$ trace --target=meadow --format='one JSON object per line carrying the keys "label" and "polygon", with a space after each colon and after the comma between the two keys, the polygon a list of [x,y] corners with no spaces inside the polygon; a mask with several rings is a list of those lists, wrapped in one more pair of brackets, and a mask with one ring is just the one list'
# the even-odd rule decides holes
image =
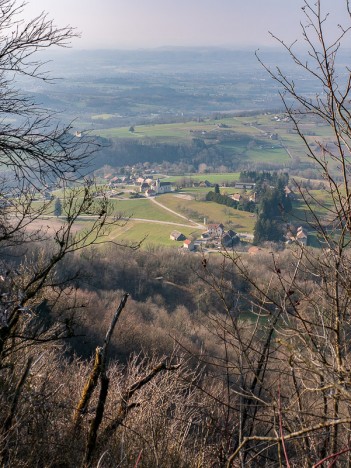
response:
{"label": "meadow", "polygon": [[[252,167],[256,164],[272,165],[288,171],[291,164],[310,162],[306,154],[306,149],[293,127],[293,123],[283,114],[264,113],[255,115],[208,118],[175,123],[159,123],[143,125],[134,125],[131,132],[131,127],[107,127],[93,131],[97,135],[113,139],[124,139],[142,141],[152,141],[164,143],[190,143],[197,139],[202,140],[207,146],[220,145],[224,151]],[[147,236],[147,245],[156,244],[170,246],[175,245],[168,237],[171,229],[183,230],[187,229],[181,225],[188,224],[189,228],[184,234],[196,237],[200,231],[191,226],[191,220],[197,223],[223,223],[228,230],[230,228],[240,233],[253,233],[256,215],[213,203],[204,201],[206,194],[212,189],[208,187],[193,187],[192,183],[207,181],[221,186],[221,193],[230,194],[241,191],[230,186],[239,180],[240,172],[204,173],[199,173],[159,176],[164,180],[171,182],[179,188],[178,193],[167,194],[156,197],[158,202],[187,218],[185,219],[170,212],[148,199],[126,199],[131,195],[125,191],[120,199],[111,199],[112,215],[130,219],[124,227],[113,228],[110,237],[125,242],[137,242]],[[327,127],[306,117],[302,123],[307,140],[317,149],[319,140],[323,142],[330,140],[332,136]],[[328,222],[328,211],[331,203],[323,190],[311,190],[311,203],[318,217]],[[306,207],[301,197],[297,197],[288,221],[294,225],[303,224],[313,221],[313,216]],[[110,120],[112,114],[103,113],[93,116],[104,122]],[[158,224],[151,221],[161,221],[175,225]],[[130,190],[136,190],[133,185]]]}
{"label": "meadow", "polygon": [[184,234],[185,237],[190,238],[195,238],[200,237],[202,231],[194,227],[175,226],[164,224],[154,224],[149,222],[137,221],[131,218],[125,225],[112,228],[107,238],[109,241],[125,244],[133,244],[141,242],[141,249],[147,249],[151,246],[155,247],[156,246],[173,247],[178,248],[183,246],[183,242],[177,242],[170,239],[170,235],[172,231],[176,230]]}
{"label": "meadow", "polygon": [[186,199],[178,197],[172,194],[165,194],[159,197],[158,196],[160,202],[166,206],[187,216],[193,220],[202,223],[206,220],[206,224],[211,223],[221,223],[225,225],[226,229],[230,228],[240,233],[248,232],[252,233],[255,222],[256,216],[251,213],[241,211],[212,202],[208,202],[192,199]]}
{"label": "meadow", "polygon": [[[123,227],[113,227],[108,239],[121,242],[138,242],[146,237],[142,249],[149,245],[159,245],[177,247],[182,244],[170,240],[169,235],[174,230],[181,231],[186,237],[198,238],[205,229],[199,226],[193,226],[192,222],[201,224],[208,223],[223,223],[227,229],[231,228],[240,233],[252,233],[255,221],[255,215],[213,203],[202,201],[209,188],[192,188],[175,193],[160,195],[156,198],[157,202],[187,218],[179,217],[147,199],[140,199],[120,201],[112,201],[124,217],[131,217]],[[157,221],[163,221],[159,225]],[[201,189],[201,195],[198,194]]]}
{"label": "meadow", "polygon": [[[181,215],[179,216],[156,204],[152,200],[143,198],[130,200],[111,200],[112,211],[111,216],[120,216],[124,218],[115,225],[110,228],[104,240],[122,243],[137,243],[142,241],[142,249],[150,245],[159,245],[173,247],[178,247],[183,244],[169,240],[170,233],[174,230],[180,231],[187,237],[198,238],[205,229],[202,225],[206,223],[223,223],[226,229],[233,229],[240,233],[252,233],[255,221],[255,215],[211,202],[203,201],[204,192],[199,199],[194,198],[194,192],[183,192],[161,195],[156,198],[159,203]],[[58,218],[52,217],[43,221],[46,226],[64,222],[64,216]],[[82,218],[77,221],[76,226],[77,233],[89,225],[89,220]],[[209,189],[203,189],[207,193]],[[194,222],[200,224],[195,226]]]}
{"label": "meadow", "polygon": [[[185,183],[202,182],[206,180],[213,184],[225,185],[234,182],[239,181],[240,172],[233,172],[231,173],[210,173],[196,174],[167,176],[165,180],[180,185],[185,182]],[[195,187],[190,190],[196,189],[200,190],[203,189],[208,191],[208,188],[204,187]]]}
{"label": "meadow", "polygon": [[111,199],[110,202],[112,211],[114,215],[120,215],[129,218],[136,218],[154,220],[177,223],[186,223],[186,220],[185,220],[155,204],[150,199],[140,198],[142,199],[122,200],[117,200]]}
{"label": "meadow", "polygon": [[333,212],[332,200],[330,194],[325,190],[319,190],[310,190],[305,194],[305,202],[301,195],[295,201],[293,205],[293,210],[290,217],[292,222],[309,223],[314,223],[317,217],[323,224],[327,224],[332,221],[335,216],[335,212]]}
{"label": "meadow", "polygon": [[[293,160],[309,161],[305,148],[299,136],[293,128],[293,123],[285,118],[285,114],[263,114],[259,115],[240,117],[231,117],[212,119],[210,118],[179,123],[169,123],[141,125],[134,126],[134,131],[130,132],[130,127],[108,127],[96,130],[93,133],[99,136],[111,139],[146,140],[161,143],[189,143],[195,139],[201,140],[208,145],[219,145],[223,151],[229,152],[250,163],[262,163],[289,166]],[[318,141],[332,138],[327,127],[307,120],[302,125],[303,129],[307,136],[308,141],[314,144]]]}

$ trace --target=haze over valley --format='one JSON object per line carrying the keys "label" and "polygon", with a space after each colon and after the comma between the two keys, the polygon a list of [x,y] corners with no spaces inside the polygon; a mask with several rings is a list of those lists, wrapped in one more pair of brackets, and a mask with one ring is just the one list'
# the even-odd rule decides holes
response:
{"label": "haze over valley", "polygon": [[[282,104],[278,94],[279,88],[259,62],[253,49],[236,50],[213,48],[167,48],[148,50],[131,50],[67,51],[54,54],[53,62],[48,66],[53,76],[62,77],[53,84],[34,83],[28,90],[45,105],[54,110],[60,110],[64,119],[75,119],[75,125],[82,129],[95,129],[154,122],[163,122],[200,117],[209,117],[216,113],[240,113],[250,111],[282,110]],[[312,98],[318,89],[315,80],[306,77],[296,66],[292,66],[285,52],[274,49],[267,49],[257,52],[266,65],[273,68],[279,65],[289,76],[293,75],[297,87]],[[345,55],[345,63],[349,55]]]}

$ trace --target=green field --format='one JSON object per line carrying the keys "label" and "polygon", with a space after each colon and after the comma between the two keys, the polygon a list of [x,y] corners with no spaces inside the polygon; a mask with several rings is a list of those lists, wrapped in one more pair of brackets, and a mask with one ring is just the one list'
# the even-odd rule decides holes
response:
{"label": "green field", "polygon": [[[204,228],[192,225],[192,221],[200,224],[223,223],[226,229],[232,229],[240,233],[253,233],[256,215],[251,213],[241,211],[212,202],[204,202],[204,197],[210,189],[196,187],[169,194],[160,195],[156,198],[157,202],[183,216],[179,216],[156,204],[151,199],[115,200],[110,200],[113,207],[112,213],[129,219],[121,222],[111,228],[103,240],[107,240],[122,243],[138,243],[142,241],[142,248],[146,248],[151,245],[157,245],[171,247],[180,247],[183,243],[171,241],[168,237],[173,230],[181,231],[186,237],[199,238]],[[325,190],[310,190],[313,209],[319,219],[323,219],[326,224],[331,220],[329,210],[331,206],[331,202]],[[286,221],[297,227],[314,221],[313,216],[304,203],[299,197],[293,204],[293,210]],[[93,221],[83,218],[78,220],[75,225],[76,232],[89,228]],[[50,217],[43,221],[45,225],[53,227],[64,221],[64,217]],[[314,247],[320,245],[315,241],[311,230],[309,241]],[[231,193],[240,190],[232,188],[222,188],[221,192]]]}
{"label": "green field", "polygon": [[324,190],[309,190],[309,194],[306,194],[306,199],[310,205],[311,209],[310,210],[304,201],[301,196],[293,204],[293,211],[291,215],[292,223],[294,220],[302,222],[309,222],[314,223],[316,215],[320,221],[321,220],[322,224],[327,224],[332,221],[335,215],[330,211],[332,208],[332,201],[330,195]]}
{"label": "green field", "polygon": [[[164,180],[174,183],[178,183],[180,184],[184,182],[200,182],[206,180],[213,184],[217,184],[221,185],[224,183],[239,181],[240,172],[234,172],[232,173],[214,173],[196,174],[173,176],[168,177]],[[208,191],[210,189],[206,188],[204,189]]]}
{"label": "green field", "polygon": [[204,218],[206,218],[206,223],[223,223],[227,229],[229,227],[239,232],[252,232],[255,222],[256,217],[251,213],[241,211],[212,202],[199,201],[195,200],[186,200],[178,197],[172,194],[166,194],[159,197],[158,198],[161,203],[170,208],[177,211],[195,221],[202,223],[204,222]]}
{"label": "green field", "polygon": [[278,147],[273,147],[271,148],[254,149],[246,152],[246,156],[248,160],[254,162],[277,163],[277,164],[289,162],[290,158],[288,154],[284,148]]}
{"label": "green field", "polygon": [[[306,156],[306,150],[299,137],[294,130],[293,123],[283,115],[264,114],[242,117],[233,117],[214,120],[192,121],[181,123],[146,125],[135,126],[135,132],[130,132],[129,127],[97,129],[96,134],[109,138],[152,139],[158,142],[190,142],[195,139],[200,139],[207,145],[221,145],[224,154],[254,164],[267,163],[272,164],[289,165],[292,160],[303,162],[309,160]],[[139,242],[147,233],[149,244],[174,245],[169,239],[169,230],[182,228],[153,223],[136,221],[138,219],[159,221],[189,225],[189,231],[184,233],[188,235],[196,228],[191,227],[191,220],[201,224],[214,222],[223,223],[226,229],[231,228],[241,233],[246,232],[253,233],[256,215],[214,203],[204,201],[206,194],[212,189],[208,187],[186,187],[194,182],[208,181],[221,186],[221,193],[231,194],[240,190],[225,186],[239,180],[239,172],[230,173],[203,173],[166,176],[161,178],[184,188],[177,193],[158,196],[156,200],[170,209],[186,217],[185,219],[157,205],[148,199],[115,199],[111,200],[113,214],[132,219],[122,228],[115,229],[111,235],[128,241]],[[307,140],[317,148],[319,141],[330,141],[332,136],[326,126],[318,124],[307,118],[302,123]],[[328,223],[330,203],[324,190],[315,190],[310,193],[316,199],[311,201],[318,217]],[[294,224],[305,224],[314,218],[306,207],[301,197],[297,197],[288,221]],[[110,119],[111,114],[102,114],[94,116],[101,121]]]}
{"label": "green field", "polygon": [[109,120],[113,118],[114,116],[113,114],[109,114],[105,113],[106,114],[102,114],[92,115],[91,118],[93,120]]}
{"label": "green field", "polygon": [[[174,246],[178,245],[169,240],[169,235],[172,230],[177,230],[182,232],[187,236],[201,233],[202,229],[193,226],[193,222],[201,224],[218,223],[223,223],[226,229],[232,229],[240,233],[253,233],[256,218],[255,214],[242,211],[212,202],[205,202],[206,194],[214,188],[206,187],[188,187],[176,192],[157,196],[155,200],[165,207],[157,205],[152,199],[141,198],[135,199],[110,199],[112,215],[129,219],[125,226],[113,228],[109,236],[112,240],[118,238],[128,242],[140,242],[147,235],[147,244]],[[239,179],[239,173],[217,173],[215,174],[197,174],[186,176],[178,176],[166,177],[165,180],[180,184],[184,181],[189,182],[208,180],[212,183],[219,183],[221,194],[229,194],[242,191],[233,187],[222,187],[223,182],[229,183]],[[310,190],[309,198],[315,214],[327,224],[331,221],[331,199],[325,190],[318,190]],[[314,221],[313,215],[304,202],[301,196],[297,194],[297,198],[293,204],[293,210],[285,221],[295,226],[305,225]],[[52,203],[46,214],[52,214],[54,203]],[[44,202],[36,202],[37,207]],[[172,209],[175,213],[170,212],[166,208]],[[151,221],[160,221],[163,223],[155,223]]]}
{"label": "green field", "polygon": [[[143,242],[143,247],[150,245],[159,245],[173,247],[179,247],[183,243],[171,241],[168,237],[173,230],[178,230],[188,237],[199,237],[203,229],[191,226],[190,222],[171,213],[155,204],[151,200],[139,199],[134,200],[117,201],[115,206],[121,207],[125,207],[124,213],[133,213],[132,217],[124,226],[113,228],[108,238],[113,241],[120,242],[139,242],[145,238]],[[193,193],[190,199],[181,198],[176,194],[166,194],[157,197],[157,201],[163,205],[179,213],[196,222],[203,223],[205,217],[207,223],[212,222],[223,223],[227,229],[231,228],[239,232],[247,232],[252,233],[255,221],[255,215],[237,210],[210,202],[206,202],[193,199]],[[179,223],[180,225],[189,223],[189,227],[166,224],[159,224],[146,221],[140,221],[133,218],[139,218]]]}
{"label": "green field", "polygon": [[140,221],[130,220],[122,227],[116,227],[112,229],[107,240],[122,243],[138,243],[142,241],[141,248],[146,248],[150,245],[158,245],[168,247],[181,247],[183,243],[170,240],[170,233],[175,230],[176,230],[182,233],[187,237],[199,237],[201,234],[201,230],[190,227],[180,227],[169,225],[163,225],[144,222]]}
{"label": "green field", "polygon": [[[214,187],[211,188],[207,187],[188,187],[177,190],[179,194],[188,195],[192,196],[195,200],[204,200],[206,196],[209,191],[214,191]],[[224,187],[220,185],[220,190],[221,194],[225,195],[229,195],[235,193],[239,193],[243,192],[243,190],[235,188],[236,187]]]}
{"label": "green field", "polygon": [[[193,199],[193,193],[191,193],[191,199],[182,198],[176,194],[166,194],[157,197],[157,201],[169,208],[196,222],[203,223],[205,218],[207,223],[213,222],[216,223],[222,223],[226,226],[230,225],[230,227],[240,232],[252,232],[255,221],[255,215],[211,202]],[[134,200],[117,202],[118,209],[123,209],[124,216],[131,216],[131,218],[138,218],[164,221],[182,224],[190,224],[190,221],[185,220],[154,204],[151,200],[138,199]],[[174,229],[182,229],[175,226]],[[206,194],[210,189],[206,189]]]}
{"label": "green field", "polygon": [[145,199],[141,199],[125,200],[110,200],[112,208],[114,214],[119,214],[125,217],[137,218],[164,221],[185,224],[186,220],[160,207],[154,203],[149,199]]}
{"label": "green field", "polygon": [[135,126],[135,132],[130,132],[128,127],[121,127],[104,129],[96,131],[95,133],[102,137],[116,138],[120,137],[127,138],[137,138],[144,137],[160,139],[165,139],[189,140],[194,137],[193,132],[208,132],[218,130],[218,121],[207,120],[204,122],[198,122],[192,121],[184,123],[161,124],[145,125]]}
{"label": "green field", "polygon": [[[274,120],[274,116],[270,114],[245,117],[233,117],[216,120],[206,119],[200,122],[192,121],[181,123],[145,125],[135,126],[135,132],[130,132],[128,127],[115,127],[96,130],[94,134],[107,138],[116,139],[120,138],[135,139],[152,139],[158,142],[170,143],[175,142],[183,143],[190,142],[195,138],[199,138],[209,145],[219,145],[225,150],[233,153],[237,157],[244,158],[252,162],[278,163],[283,164],[288,163],[294,158],[306,159],[305,149],[298,135],[294,132],[292,123],[288,121]],[[329,133],[326,127],[321,126],[316,129],[310,121],[303,125],[307,132],[314,134],[313,139],[329,137]],[[272,134],[278,135],[277,139],[270,139]],[[102,114],[101,119],[109,117]]]}

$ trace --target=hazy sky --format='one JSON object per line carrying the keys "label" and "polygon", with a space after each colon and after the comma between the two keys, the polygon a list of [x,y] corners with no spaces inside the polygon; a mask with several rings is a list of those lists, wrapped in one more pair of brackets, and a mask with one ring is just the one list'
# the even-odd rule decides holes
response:
{"label": "hazy sky", "polygon": [[[232,47],[270,45],[275,45],[267,31],[271,31],[290,42],[298,36],[299,22],[303,17],[301,9],[304,0],[29,0],[26,8],[27,16],[32,16],[44,10],[61,26],[68,24],[76,27],[82,34],[82,39],[73,43],[74,48],[143,48],[169,46],[228,46]],[[323,4],[336,16],[331,23],[336,24],[345,18],[344,9],[345,0],[324,0]]]}

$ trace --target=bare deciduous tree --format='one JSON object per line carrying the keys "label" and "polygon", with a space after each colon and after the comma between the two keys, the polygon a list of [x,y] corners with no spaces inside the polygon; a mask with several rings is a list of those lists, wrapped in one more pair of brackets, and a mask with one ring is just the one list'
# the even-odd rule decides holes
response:
{"label": "bare deciduous tree", "polygon": [[[323,13],[324,2],[319,0],[315,2],[305,0],[303,9],[302,36],[308,51],[300,55],[294,44],[290,45],[278,39],[298,68],[311,78],[319,89],[314,97],[301,93],[297,84],[281,69],[268,67],[259,59],[274,81],[279,84],[285,110],[297,133],[305,144],[306,154],[319,170],[327,188],[322,202],[296,181],[296,186],[306,206],[303,222],[319,239],[320,249],[313,249],[297,243],[284,254],[270,253],[264,261],[266,282],[260,275],[263,265],[253,267],[242,255],[229,251],[224,255],[222,279],[214,278],[209,267],[203,274],[205,280],[218,294],[228,316],[220,320],[215,314],[211,319],[214,325],[213,329],[223,344],[223,353],[211,360],[227,387],[228,398],[222,399],[223,405],[231,411],[237,411],[239,424],[232,428],[232,439],[226,453],[226,466],[253,466],[272,463],[281,466],[285,463],[291,466],[320,466],[323,460],[330,460],[343,466],[349,466],[351,449],[349,433],[351,423],[350,352],[350,238],[351,234],[350,209],[351,116],[350,112],[351,70],[340,61],[350,26],[339,26],[339,34],[333,39],[328,32],[329,16]],[[235,284],[223,278],[229,278],[232,270],[250,284],[250,294],[235,296]],[[311,137],[306,134],[306,123],[327,125],[329,135],[325,138]],[[345,0],[345,19],[350,25],[351,15],[350,4]]]}
{"label": "bare deciduous tree", "polygon": [[[18,88],[18,78],[46,80],[51,79],[43,70],[44,64],[38,54],[41,50],[56,46],[66,47],[76,34],[71,27],[59,28],[43,14],[28,22],[20,18],[26,4],[10,0],[0,0],[0,163],[4,172],[1,184],[0,217],[0,246],[2,255],[5,247],[8,256],[2,258],[0,270],[0,367],[2,387],[5,397],[10,403],[2,433],[1,457],[3,465],[8,465],[19,401],[31,368],[32,359],[30,351],[34,345],[42,345],[59,340],[71,334],[69,318],[65,323],[50,323],[50,301],[54,302],[61,296],[68,278],[59,273],[57,268],[65,257],[103,239],[109,226],[117,221],[112,219],[107,198],[102,194],[99,198],[95,197],[96,188],[91,181],[82,179],[96,146],[90,138],[84,136],[78,137],[72,135],[70,126],[60,126],[54,114],[38,106]],[[45,191],[60,187],[64,214],[56,225],[44,220],[42,216],[53,215],[53,204],[51,198],[42,198]],[[88,220],[87,228],[77,229],[74,224],[83,217]],[[22,370],[21,356],[27,356],[26,364]],[[15,246],[15,259],[9,254]],[[76,181],[75,186],[67,186],[70,181]],[[33,240],[38,243],[37,249],[33,248]],[[43,202],[37,203],[38,195]],[[46,317],[40,317],[43,310]]]}
{"label": "bare deciduous tree", "polygon": [[0,110],[1,120],[0,143],[0,163],[19,179],[40,188],[41,184],[56,183],[57,179],[76,179],[79,172],[87,164],[92,153],[91,140],[83,136],[78,139],[70,133],[70,126],[59,125],[58,120],[53,113],[37,105],[33,100],[18,89],[18,77],[48,81],[52,79],[44,69],[44,63],[37,52],[56,46],[65,47],[69,46],[70,40],[78,34],[71,26],[59,28],[44,13],[30,21],[24,21],[21,16],[26,4],[10,0],[0,0]]}

